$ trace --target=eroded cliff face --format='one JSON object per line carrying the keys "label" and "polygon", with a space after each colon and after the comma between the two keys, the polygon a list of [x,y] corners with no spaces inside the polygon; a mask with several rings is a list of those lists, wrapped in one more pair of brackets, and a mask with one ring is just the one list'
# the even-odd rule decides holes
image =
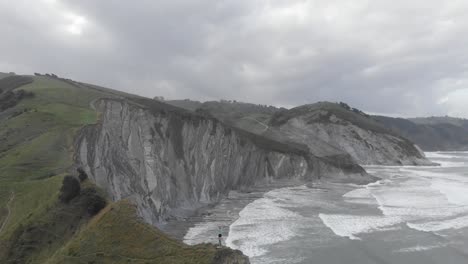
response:
{"label": "eroded cliff face", "polygon": [[289,119],[286,123],[281,126],[280,130],[291,138],[297,141],[308,145],[314,154],[319,155],[330,152],[330,149],[320,152],[320,142],[325,142],[344,152],[349,153],[356,162],[362,165],[433,165],[430,161],[426,159],[424,154],[418,147],[408,140],[396,135],[388,133],[382,133],[360,126],[358,126],[347,120],[342,119],[326,111],[323,111],[313,116],[301,116]]}
{"label": "eroded cliff face", "polygon": [[226,126],[215,119],[163,108],[164,104],[160,103],[142,104],[128,100],[102,99],[93,104],[100,115],[100,122],[96,125],[84,127],[76,141],[76,164],[86,170],[99,187],[106,189],[114,201],[127,198],[136,203],[140,215],[148,222],[156,225],[170,217],[183,216],[187,212],[202,205],[216,201],[231,190],[241,190],[256,185],[284,179],[293,180],[300,182],[309,181],[325,176],[338,180],[353,180],[357,182],[367,182],[372,181],[359,166],[340,166],[339,160],[326,160],[312,155],[299,147],[293,147],[276,142]]}

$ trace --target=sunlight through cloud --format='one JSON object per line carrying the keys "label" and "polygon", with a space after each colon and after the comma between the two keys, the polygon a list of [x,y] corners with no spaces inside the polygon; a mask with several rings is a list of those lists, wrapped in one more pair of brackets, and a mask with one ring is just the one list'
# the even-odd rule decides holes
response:
{"label": "sunlight through cloud", "polygon": [[69,14],[68,13],[67,18],[70,22],[69,23],[66,27],[67,32],[72,34],[75,35],[80,35],[83,33],[83,29],[87,22],[85,18],[82,16],[77,15],[73,14]]}

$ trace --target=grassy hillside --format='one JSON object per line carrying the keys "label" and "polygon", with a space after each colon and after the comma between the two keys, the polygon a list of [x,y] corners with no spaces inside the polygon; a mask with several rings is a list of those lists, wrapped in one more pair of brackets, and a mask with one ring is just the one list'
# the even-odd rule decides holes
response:
{"label": "grassy hillside", "polygon": [[284,124],[290,119],[295,117],[302,116],[309,118],[309,122],[330,122],[330,116],[333,115],[341,119],[349,122],[364,129],[370,130],[379,133],[391,133],[390,131],[364,113],[357,109],[351,108],[345,104],[326,102],[318,102],[318,103],[300,106],[286,111],[277,112],[270,122],[274,126],[278,126]]}
{"label": "grassy hillside", "polygon": [[431,116],[433,117],[419,118],[409,118],[408,120],[416,124],[421,125],[445,125],[447,124],[463,128],[468,130],[468,121],[467,119],[451,117],[447,116]]}
{"label": "grassy hillside", "polygon": [[[279,110],[279,109],[272,106],[261,105],[232,101],[210,101],[202,104],[196,109],[196,113],[206,114],[214,117],[234,127],[254,133],[254,134],[266,136],[281,141],[281,137],[271,137],[269,132],[271,132],[268,124],[273,114]],[[172,100],[168,102],[172,104]]]}
{"label": "grassy hillside", "polygon": [[[89,102],[100,95],[92,91],[78,91],[73,87],[69,86],[58,80],[42,77],[34,77],[34,82],[17,88],[35,93],[34,97],[24,99],[15,106],[4,111],[0,117],[0,209],[5,207],[12,192],[16,196],[11,204],[11,213],[8,222],[0,234],[0,239],[6,239],[17,226],[37,214],[52,203],[61,183],[61,175],[66,172],[72,164],[72,158],[73,150],[72,146],[74,133],[83,125],[95,122],[97,118],[96,114],[90,107]],[[1,211],[5,213],[5,208]]]}
{"label": "grassy hillside", "polygon": [[158,230],[140,221],[136,216],[136,208],[128,202],[124,200],[107,207],[96,217],[89,222],[86,227],[49,261],[50,264],[69,263],[97,263],[101,264],[138,263],[144,264],[157,263],[211,263],[216,254],[216,248],[212,245],[201,245],[193,247],[187,246],[168,237]]}
{"label": "grassy hillside", "polygon": [[185,100],[172,100],[166,101],[164,102],[190,111],[195,111],[200,107],[202,106],[202,103],[198,101],[194,101],[187,99],[183,99]]}
{"label": "grassy hillside", "polygon": [[9,76],[12,74],[0,72],[0,79],[1,79],[5,77]]}
{"label": "grassy hillside", "polygon": [[[17,80],[8,77],[1,80],[3,91],[15,89],[14,91],[22,90],[31,92],[34,96],[23,99],[13,107],[7,109],[0,113],[0,209],[2,222],[0,226],[4,226],[0,233],[0,244],[4,246],[18,235],[19,230],[29,227],[39,219],[44,217],[45,212],[55,205],[63,176],[72,165],[73,147],[73,138],[76,132],[84,125],[96,122],[97,114],[90,106],[90,102],[104,94],[91,90],[80,90],[57,79],[45,77],[28,77],[16,76]],[[32,79],[32,82],[17,82],[22,79]]]}
{"label": "grassy hillside", "polygon": [[210,246],[189,247],[168,238],[155,229],[142,223],[136,215],[133,207],[124,201],[110,206],[97,217],[92,220],[86,210],[88,201],[86,194],[99,192],[90,182],[82,186],[82,194],[67,205],[57,200],[64,176],[69,173],[73,163],[73,143],[76,133],[85,125],[97,123],[99,116],[90,104],[96,99],[120,96],[124,94],[102,88],[44,76],[28,76],[33,80],[28,84],[12,87],[6,84],[4,88],[15,92],[22,90],[34,95],[20,100],[15,105],[0,112],[0,263],[210,263],[215,256],[216,250]]}

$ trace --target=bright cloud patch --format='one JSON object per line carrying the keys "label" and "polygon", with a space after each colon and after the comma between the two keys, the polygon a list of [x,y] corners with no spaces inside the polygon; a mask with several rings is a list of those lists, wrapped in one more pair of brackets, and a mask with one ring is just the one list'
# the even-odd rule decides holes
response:
{"label": "bright cloud patch", "polygon": [[83,29],[86,23],[86,19],[82,16],[75,15],[73,14],[69,14],[67,17],[68,20],[70,20],[70,23],[66,26],[66,30],[70,33],[76,35],[81,35],[83,31]]}

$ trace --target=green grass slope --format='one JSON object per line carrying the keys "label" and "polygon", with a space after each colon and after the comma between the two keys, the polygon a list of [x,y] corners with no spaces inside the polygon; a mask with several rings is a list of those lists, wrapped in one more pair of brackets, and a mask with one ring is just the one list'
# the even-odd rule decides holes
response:
{"label": "green grass slope", "polygon": [[61,183],[61,174],[65,173],[72,164],[73,147],[72,149],[73,138],[76,132],[81,126],[97,121],[97,116],[90,106],[90,102],[102,95],[92,91],[81,91],[58,80],[45,77],[33,77],[33,82],[17,88],[33,92],[35,96],[21,101],[15,107],[8,109],[0,115],[0,206],[2,214],[6,213],[5,209],[11,193],[15,193],[15,198],[11,204],[11,211],[9,219],[0,235],[0,240],[7,239],[14,229],[52,203]]}
{"label": "green grass slope", "polygon": [[[34,212],[26,212],[28,216],[7,234],[8,239],[2,241],[0,248],[0,257],[1,263],[45,263],[59,249],[76,234],[79,229],[89,220],[91,216],[87,211],[95,196],[104,197],[103,193],[99,190],[90,182],[86,182],[82,184],[81,193],[69,203],[63,203],[58,200],[58,193],[56,184],[47,190],[51,191],[48,196],[39,197],[34,193],[26,194],[17,193],[18,196],[29,198],[20,202],[33,203],[40,207]],[[62,181],[62,176],[55,177],[54,181]],[[18,210],[20,208],[12,208],[12,211]],[[43,185],[43,189],[48,185]],[[27,187],[25,191],[30,191]],[[35,198],[34,202],[31,198]]]}
{"label": "green grass slope", "polygon": [[10,76],[12,74],[8,73],[0,72],[0,79],[2,79],[2,78]]}
{"label": "green grass slope", "polygon": [[216,248],[212,245],[199,245],[194,247],[185,245],[168,237],[158,230],[142,222],[136,215],[136,208],[127,201],[123,200],[106,207],[100,214],[90,221],[84,229],[76,236],[48,262],[49,264],[70,263],[97,263],[102,264],[139,263],[143,264],[162,263],[172,263],[176,264],[181,263],[212,263],[216,253]]}
{"label": "green grass slope", "polygon": [[[4,226],[0,233],[0,245],[6,245],[17,237],[20,230],[30,226],[44,216],[45,212],[56,204],[56,198],[63,176],[72,165],[73,149],[73,139],[76,132],[84,125],[95,123],[97,119],[97,115],[90,105],[91,101],[105,95],[93,90],[78,89],[59,80],[47,77],[11,76],[0,80],[3,90],[24,90],[34,93],[33,97],[23,99],[13,107],[0,113],[0,226]],[[9,203],[12,194],[15,198]]]}

